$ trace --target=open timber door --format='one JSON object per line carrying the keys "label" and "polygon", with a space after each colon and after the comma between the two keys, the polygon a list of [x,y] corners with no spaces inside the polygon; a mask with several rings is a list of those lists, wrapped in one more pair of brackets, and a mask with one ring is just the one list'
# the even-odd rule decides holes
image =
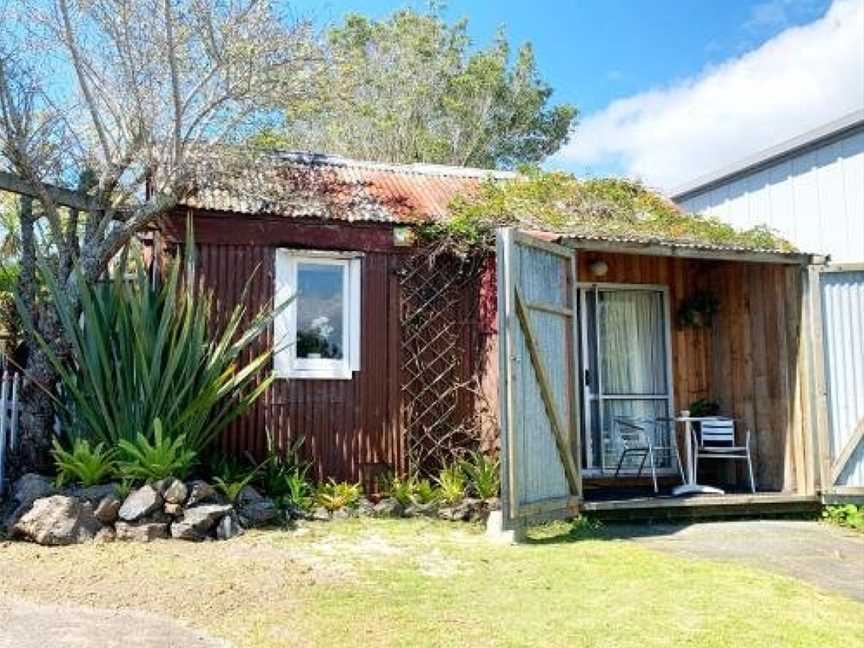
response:
{"label": "open timber door", "polygon": [[581,476],[579,470],[579,403],[576,396],[576,316],[574,305],[576,277],[576,252],[508,228],[497,231],[497,256],[500,374],[499,394],[501,437],[502,507],[504,528],[517,528],[532,519],[548,519],[575,515],[581,501]]}

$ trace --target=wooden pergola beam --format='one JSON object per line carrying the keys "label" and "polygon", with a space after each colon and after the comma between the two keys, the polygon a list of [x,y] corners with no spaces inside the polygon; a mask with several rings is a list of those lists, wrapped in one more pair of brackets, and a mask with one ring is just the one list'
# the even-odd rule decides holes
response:
{"label": "wooden pergola beam", "polygon": [[[90,198],[74,191],[53,185],[45,184],[45,188],[58,205],[82,211],[93,211],[100,208]],[[35,186],[17,175],[6,172],[0,170],[0,190],[38,199],[40,195]]]}

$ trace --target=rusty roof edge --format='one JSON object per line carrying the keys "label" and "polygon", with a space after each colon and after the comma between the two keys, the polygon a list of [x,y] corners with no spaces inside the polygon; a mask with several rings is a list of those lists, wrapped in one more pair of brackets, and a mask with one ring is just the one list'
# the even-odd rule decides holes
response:
{"label": "rusty roof edge", "polygon": [[559,233],[543,230],[538,230],[519,228],[526,234],[551,242],[556,242],[565,246],[588,251],[601,251],[618,253],[722,260],[745,261],[794,265],[821,265],[827,263],[829,257],[816,254],[765,249],[752,249],[743,247],[648,238],[608,237],[600,235],[575,235],[571,233]]}
{"label": "rusty roof edge", "polygon": [[657,240],[633,240],[587,236],[562,235],[556,240],[563,245],[577,249],[673,257],[767,263],[775,263],[791,265],[811,265],[825,263],[825,257],[808,253],[761,249],[751,249],[733,246],[718,246],[706,244]]}
{"label": "rusty roof edge", "polygon": [[291,163],[313,165],[341,167],[404,174],[424,175],[436,177],[453,177],[479,179],[514,179],[519,175],[512,171],[423,163],[413,163],[407,164],[380,162],[368,160],[361,160],[335,155],[305,151],[273,151],[272,155],[278,159]]}

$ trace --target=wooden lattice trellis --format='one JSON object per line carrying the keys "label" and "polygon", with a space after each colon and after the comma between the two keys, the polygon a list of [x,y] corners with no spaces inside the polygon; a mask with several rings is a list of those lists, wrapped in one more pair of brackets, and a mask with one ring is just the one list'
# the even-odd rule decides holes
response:
{"label": "wooden lattice trellis", "polygon": [[402,371],[402,418],[410,472],[418,474],[432,474],[479,445],[480,429],[474,412],[476,348],[476,283],[482,269],[482,258],[463,257],[424,249],[403,261],[400,274],[401,300],[400,320]]}

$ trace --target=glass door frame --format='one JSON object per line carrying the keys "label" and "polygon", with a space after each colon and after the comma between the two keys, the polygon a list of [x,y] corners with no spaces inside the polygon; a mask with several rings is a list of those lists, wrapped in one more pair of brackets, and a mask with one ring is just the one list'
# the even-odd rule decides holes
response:
{"label": "glass door frame", "polygon": [[[580,379],[582,390],[582,430],[585,461],[582,467],[584,476],[610,476],[610,472],[604,472],[601,447],[601,465],[593,466],[592,403],[599,400],[597,408],[601,440],[604,420],[603,400],[646,400],[667,401],[667,413],[671,418],[674,414],[674,387],[670,294],[669,286],[661,284],[640,284],[589,282],[578,282],[576,288],[579,302],[580,350],[581,370]],[[593,394],[585,373],[590,365],[588,334],[588,323],[587,294],[592,291],[596,294],[602,291],[612,292],[617,290],[630,291],[661,292],[663,302],[664,324],[663,328],[666,362],[666,371],[667,395],[623,394],[603,395],[599,334],[599,313],[596,306],[599,302],[595,297],[594,326],[597,337],[597,376],[598,394]],[[676,474],[676,466],[657,467],[657,475]],[[635,471],[623,467],[619,476],[625,478],[634,475]],[[677,435],[673,429],[670,433],[670,443],[677,443]]]}

